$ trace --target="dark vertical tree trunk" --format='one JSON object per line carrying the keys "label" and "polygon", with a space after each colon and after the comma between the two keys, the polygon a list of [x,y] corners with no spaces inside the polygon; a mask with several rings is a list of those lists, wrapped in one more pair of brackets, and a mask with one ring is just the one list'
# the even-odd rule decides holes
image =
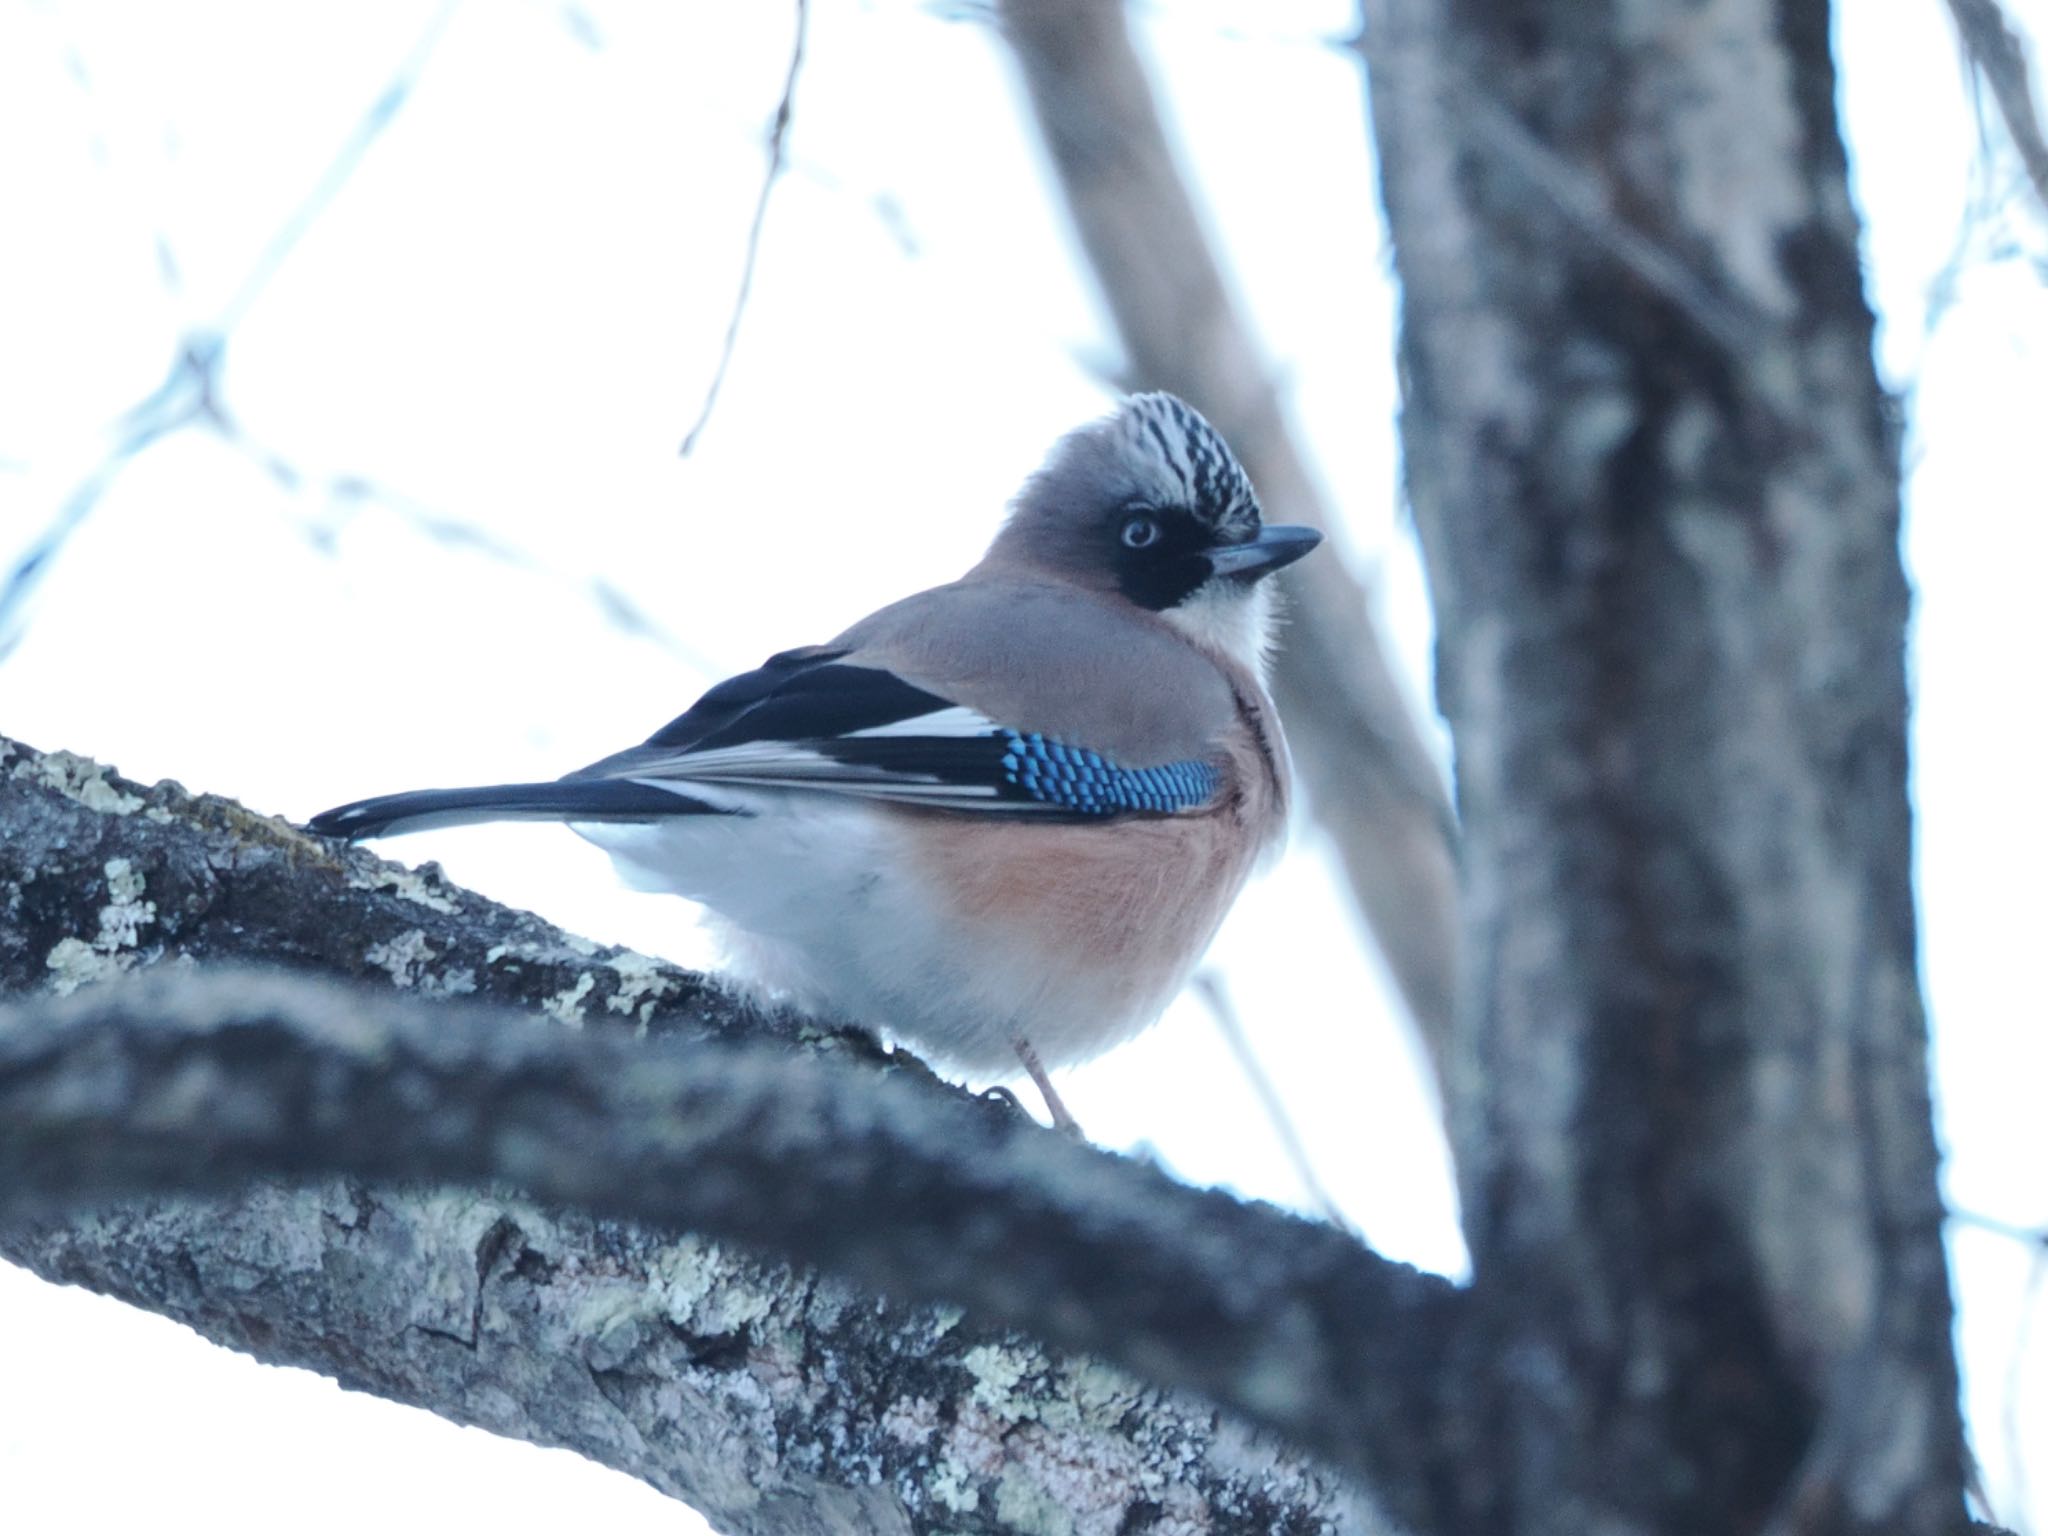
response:
{"label": "dark vertical tree trunk", "polygon": [[1961,1525],[1963,1470],[1911,898],[1899,485],[1891,407],[1876,378],[1835,103],[1826,7],[1815,0],[1365,0],[1365,43],[1385,200],[1404,290],[1405,455],[1441,627],[1439,692],[1455,731],[1465,856],[1466,975],[1447,1088],[1490,1373],[1456,1415],[1464,1517],[1531,1532],[1938,1531]]}

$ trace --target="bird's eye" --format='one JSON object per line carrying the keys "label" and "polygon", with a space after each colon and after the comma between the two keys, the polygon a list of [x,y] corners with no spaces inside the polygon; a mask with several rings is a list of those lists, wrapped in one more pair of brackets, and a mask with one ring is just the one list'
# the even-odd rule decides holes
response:
{"label": "bird's eye", "polygon": [[1145,515],[1130,517],[1123,525],[1120,536],[1123,546],[1134,550],[1145,549],[1158,542],[1161,530],[1155,518]]}

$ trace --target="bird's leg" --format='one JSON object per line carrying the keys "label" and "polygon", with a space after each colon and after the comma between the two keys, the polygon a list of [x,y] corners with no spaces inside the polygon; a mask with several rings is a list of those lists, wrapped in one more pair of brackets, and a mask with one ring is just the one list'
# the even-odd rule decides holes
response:
{"label": "bird's leg", "polygon": [[1040,1093],[1051,1115],[1054,1128],[1076,1137],[1082,1136],[1081,1128],[1056,1091],[1040,1059],[1028,1040],[1020,1036],[1013,1041],[1017,1055]]}

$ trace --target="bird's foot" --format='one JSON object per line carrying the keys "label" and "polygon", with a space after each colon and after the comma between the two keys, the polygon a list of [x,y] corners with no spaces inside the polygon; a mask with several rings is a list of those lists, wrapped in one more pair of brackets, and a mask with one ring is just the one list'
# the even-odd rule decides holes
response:
{"label": "bird's foot", "polygon": [[1019,1036],[1013,1043],[1019,1058],[1038,1090],[1051,1116],[1053,1128],[1079,1140],[1085,1140],[1082,1129],[1057,1092],[1035,1050],[1025,1038]]}

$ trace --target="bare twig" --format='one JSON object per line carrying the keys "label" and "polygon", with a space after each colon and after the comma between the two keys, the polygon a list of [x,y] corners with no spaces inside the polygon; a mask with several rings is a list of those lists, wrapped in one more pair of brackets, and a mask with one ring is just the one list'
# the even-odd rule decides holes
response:
{"label": "bare twig", "polygon": [[1990,87],[2012,141],[2044,212],[2048,212],[2048,142],[2037,114],[2025,47],[1998,0],[1947,0],[1966,58]]}
{"label": "bare twig", "polygon": [[1194,978],[1194,991],[1210,1012],[1242,1075],[1251,1087],[1284,1153],[1310,1202],[1330,1224],[1346,1231],[1356,1231],[1322,1183],[1281,1097],[1253,1050],[1221,973],[1212,968],[1203,970]]}
{"label": "bare twig", "polygon": [[[2028,1471],[2021,1421],[2027,1376],[2028,1356],[2044,1286],[2048,1286],[2048,1227],[2030,1226],[1971,1209],[1950,1205],[1946,1218],[1953,1224],[1974,1228],[2023,1246],[2029,1253],[2024,1295],[2006,1361],[2000,1408],[2000,1433],[2004,1441],[2004,1462],[2010,1486],[2009,1506],[2015,1528],[2029,1530],[2026,1514],[2030,1503]],[[1996,1511],[1984,1478],[1983,1451],[1972,1455],[1969,1466],[1970,1494],[1988,1516]],[[1973,1443],[1982,1447],[1990,1436],[1980,1424],[1972,1433]]]}
{"label": "bare twig", "polygon": [[[218,388],[219,370],[230,335],[318,216],[327,208],[412,95],[460,0],[443,0],[371,107],[365,112],[312,188],[270,235],[226,304],[208,325],[180,337],[170,370],[154,391],[120,414],[110,429],[111,440],[100,461],[79,480],[44,529],[17,560],[0,586],[0,662],[18,645],[26,603],[65,545],[132,460],[159,440],[196,421],[222,422]],[[180,286],[179,266],[168,238],[160,231],[156,238],[157,263],[168,291]],[[70,61],[83,82],[84,64],[73,49]]]}
{"label": "bare twig", "polygon": [[73,486],[45,527],[16,560],[0,587],[0,661],[4,661],[21,640],[28,602],[66,544],[133,460],[160,439],[204,417],[214,390],[214,374],[221,354],[217,338],[189,337],[183,341],[169,371],[155,390],[122,413],[112,428],[112,440],[98,462]]}
{"label": "bare twig", "polygon": [[[200,413],[222,441],[291,496],[323,496],[332,508],[358,508],[379,505],[421,537],[448,548],[463,550],[532,578],[565,585],[594,606],[605,621],[623,634],[650,642],[710,680],[724,670],[702,652],[684,642],[616,584],[601,576],[586,577],[556,569],[481,523],[446,513],[387,483],[358,471],[309,475],[285,453],[251,435],[216,396],[209,396]],[[317,547],[326,548],[340,522],[322,526],[304,525],[306,535]]]}
{"label": "bare twig", "polygon": [[313,187],[273,233],[214,322],[214,330],[223,336],[236,326],[306,233],[357,171],[367,154],[407,104],[460,4],[460,0],[442,0],[377,98],[357,122]]}
{"label": "bare twig", "polygon": [[714,372],[698,414],[683,440],[678,453],[687,457],[695,448],[711,417],[728,371],[753,284],[765,220],[772,194],[786,164],[786,140],[792,119],[794,95],[804,56],[809,12],[809,0],[796,0],[793,43],[782,93],[771,124],[768,143],[768,161],[747,236],[740,281]]}
{"label": "bare twig", "polygon": [[1968,1209],[1951,1207],[1947,1213],[1949,1220],[2007,1238],[2031,1248],[2048,1249],[2048,1228],[2032,1227]]}
{"label": "bare twig", "polygon": [[2008,1470],[2011,1481],[2011,1506],[2017,1519],[2024,1521],[2031,1502],[2026,1444],[2022,1431],[2022,1409],[2027,1381],[2028,1359],[2044,1290],[2048,1285],[2048,1244],[2036,1233],[2036,1247],[2029,1262],[2025,1293],[2007,1362],[2002,1394],[2001,1428],[2008,1450]]}

